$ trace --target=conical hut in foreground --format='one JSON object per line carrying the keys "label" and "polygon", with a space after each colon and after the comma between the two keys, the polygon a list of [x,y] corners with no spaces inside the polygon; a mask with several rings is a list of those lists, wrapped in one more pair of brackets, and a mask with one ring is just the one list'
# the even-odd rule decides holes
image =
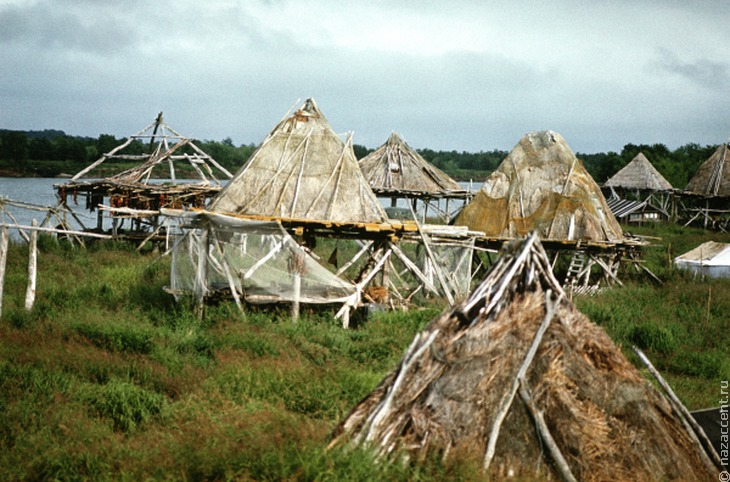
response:
{"label": "conical hut in foreground", "polygon": [[350,137],[344,143],[333,130],[313,99],[308,99],[297,111],[287,117],[278,124],[229,183],[211,202],[209,210],[223,213],[338,222],[383,222],[387,217],[362,174],[353,151]]}
{"label": "conical hut in foreground", "polygon": [[428,194],[435,194],[453,191],[463,191],[462,187],[454,180],[445,173],[429,163],[403,140],[397,133],[393,132],[387,142],[359,161],[361,169],[371,188],[377,192],[394,193],[405,193],[412,192]]}
{"label": "conical hut in foreground", "polygon": [[500,165],[489,177],[470,203],[466,205],[454,222],[458,225],[465,225],[474,230],[483,232],[488,236],[507,238],[521,237],[535,230],[542,239],[569,240],[616,241],[623,240],[622,229],[608,208],[599,187],[560,135],[551,131],[535,131],[524,136]]}
{"label": "conical hut in foreground", "polygon": [[719,460],[716,453],[706,453],[699,433],[684,425],[682,405],[659,393],[623,355],[604,331],[590,321],[570,302],[551,272],[550,264],[536,234],[507,246],[485,279],[466,300],[434,319],[414,340],[399,365],[349,413],[334,432],[332,444],[351,443],[372,447],[381,457],[398,454],[414,460],[440,454],[444,459],[473,457],[482,462],[486,472],[498,478],[511,474],[531,480],[659,480],[709,480],[721,470],[710,460]]}
{"label": "conical hut in foreground", "polygon": [[698,170],[688,183],[686,190],[692,193],[707,196],[730,197],[730,176],[729,153],[730,147],[724,143],[718,147],[711,157],[700,166]]}
{"label": "conical hut in foreground", "polygon": [[639,152],[630,162],[604,183],[606,187],[620,188],[630,190],[659,191],[673,190],[672,185],[660,174],[643,153]]}

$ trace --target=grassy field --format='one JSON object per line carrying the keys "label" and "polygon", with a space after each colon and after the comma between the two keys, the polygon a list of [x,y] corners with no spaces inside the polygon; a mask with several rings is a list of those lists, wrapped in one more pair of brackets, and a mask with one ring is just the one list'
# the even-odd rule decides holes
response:
{"label": "grassy field", "polygon": [[[436,459],[415,467],[375,463],[366,451],[326,450],[328,435],[338,421],[396,365],[415,333],[444,307],[438,303],[407,313],[381,313],[354,330],[343,330],[329,313],[307,313],[297,325],[290,322],[287,310],[251,312],[242,317],[231,302],[209,308],[201,321],[187,303],[177,304],[161,288],[168,283],[169,259],[140,253],[123,244],[95,244],[83,251],[44,237],[41,244],[37,303],[30,314],[23,309],[26,282],[27,247],[13,244],[8,261],[0,334],[0,480],[136,480],[143,479],[196,480],[461,480],[475,478],[478,466],[467,461],[446,466]],[[676,227],[651,227],[636,231],[663,238],[646,251],[647,265],[665,282],[660,286],[631,273],[625,273],[626,286],[577,300],[578,307],[607,330],[629,355],[631,343],[643,347],[691,410],[717,404],[720,380],[730,379],[730,281],[703,281],[673,270],[667,260],[707,239],[730,241],[730,236]]]}

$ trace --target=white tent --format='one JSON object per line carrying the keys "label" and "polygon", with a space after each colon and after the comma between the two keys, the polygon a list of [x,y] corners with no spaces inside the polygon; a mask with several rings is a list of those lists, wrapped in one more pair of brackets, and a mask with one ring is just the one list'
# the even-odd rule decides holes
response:
{"label": "white tent", "polygon": [[730,278],[730,243],[724,243],[709,241],[674,259],[675,267],[682,269],[686,269],[706,276],[718,278],[722,277],[726,277]]}

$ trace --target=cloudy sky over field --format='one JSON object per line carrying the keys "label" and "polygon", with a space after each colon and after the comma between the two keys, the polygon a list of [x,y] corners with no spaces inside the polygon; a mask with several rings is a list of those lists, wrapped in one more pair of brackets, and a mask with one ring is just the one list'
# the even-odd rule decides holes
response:
{"label": "cloudy sky over field", "polygon": [[377,148],[396,130],[414,147],[461,151],[508,150],[528,131],[550,129],[561,133],[576,152],[620,151],[626,143],[664,143],[672,149],[687,143],[716,144],[730,140],[730,3],[725,0],[633,0],[528,2],[517,0],[428,2],[411,0],[344,1],[340,0],[180,0],[176,1],[0,0],[0,128],[31,130],[53,128],[93,137],[106,133],[121,137],[136,133],[163,111],[168,124],[182,134],[201,139],[221,140],[229,136],[237,144],[258,144],[296,102],[312,96],[337,132],[353,132],[354,143]]}

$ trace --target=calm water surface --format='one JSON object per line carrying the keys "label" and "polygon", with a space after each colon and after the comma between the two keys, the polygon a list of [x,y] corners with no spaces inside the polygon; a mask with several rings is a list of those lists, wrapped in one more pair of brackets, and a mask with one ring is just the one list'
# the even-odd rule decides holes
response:
{"label": "calm water surface", "polygon": [[[53,186],[67,182],[67,179],[57,178],[12,178],[0,177],[0,197],[39,205],[52,207],[57,205],[57,200]],[[15,217],[19,224],[30,225],[34,217],[40,224],[45,216],[44,213],[11,207],[5,208]],[[73,210],[87,226],[96,226],[96,213],[91,213],[82,207]],[[460,182],[461,186],[467,189],[477,190],[482,183]],[[0,223],[13,223],[12,219],[6,214],[0,211]],[[403,200],[399,200],[398,207],[408,208],[408,204]],[[384,199],[380,201],[384,207],[390,206],[390,200]],[[457,206],[453,200],[452,206]]]}
{"label": "calm water surface", "polygon": [[[0,197],[7,198],[14,201],[21,201],[38,205],[54,207],[58,203],[53,186],[55,184],[60,184],[66,181],[65,179],[53,178],[12,178],[0,177]],[[31,224],[33,218],[37,219],[39,223],[43,220],[45,213],[12,207],[5,208],[15,217],[19,224],[27,225]],[[0,211],[0,222],[7,223],[12,223],[12,219],[4,213]]]}

